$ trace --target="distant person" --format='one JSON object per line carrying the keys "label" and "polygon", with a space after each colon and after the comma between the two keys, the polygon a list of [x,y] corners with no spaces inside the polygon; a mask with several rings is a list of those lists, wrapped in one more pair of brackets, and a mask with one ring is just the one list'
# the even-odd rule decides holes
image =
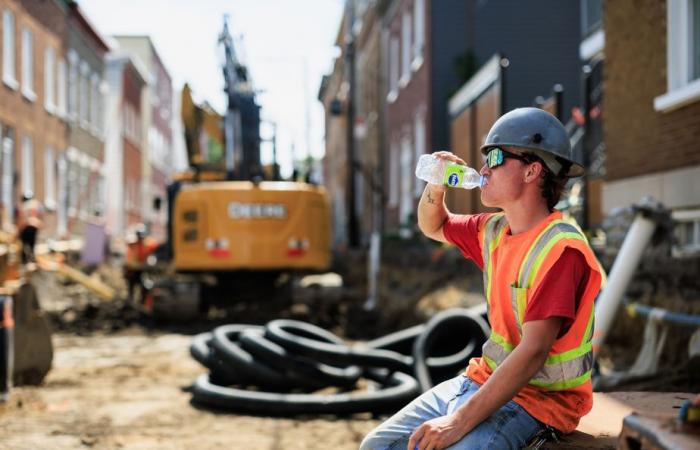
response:
{"label": "distant person", "polygon": [[[142,283],[142,275],[146,265],[148,257],[155,251],[158,245],[157,241],[153,238],[149,236],[146,226],[142,224],[137,224],[127,236],[127,249],[126,260],[124,266],[124,276],[127,283],[128,291],[128,298],[134,301],[142,301],[144,296],[144,287]],[[137,288],[140,298],[136,298],[137,292]]]}
{"label": "distant person", "polygon": [[43,224],[43,206],[38,200],[34,199],[32,193],[23,195],[21,204],[18,209],[17,226],[18,224],[18,235],[21,245],[21,264],[36,263],[35,251],[35,247],[38,234]]}
{"label": "distant person", "polygon": [[[520,108],[505,114],[492,127],[481,150],[486,159],[480,172],[483,178],[480,196],[483,205],[501,209],[498,213],[459,215],[450,213],[444,204],[446,187],[428,184],[418,205],[418,221],[421,231],[431,239],[454,244],[483,270],[488,313],[492,331],[480,358],[472,358],[463,374],[437,385],[417,398],[370,433],[362,443],[361,449],[519,449],[541,433],[548,433],[553,429],[566,433],[572,432],[592,407],[591,369],[593,364],[592,344],[594,302],[603,278],[602,270],[586,240],[578,228],[562,219],[562,214],[555,209],[567,178],[583,175],[583,167],[574,162],[567,132],[554,116],[535,108]],[[435,157],[465,165],[464,161],[449,152],[436,152]]]}

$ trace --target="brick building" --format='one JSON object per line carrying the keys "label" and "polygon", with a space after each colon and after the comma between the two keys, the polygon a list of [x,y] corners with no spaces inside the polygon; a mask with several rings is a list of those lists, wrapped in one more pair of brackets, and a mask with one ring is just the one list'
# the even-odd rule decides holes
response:
{"label": "brick building", "polygon": [[[700,2],[696,0],[658,1],[624,1],[604,3],[603,25],[605,33],[605,60],[604,137],[606,145],[606,174],[602,192],[602,207],[605,214],[617,207],[629,206],[649,194],[674,211],[675,219],[682,223],[678,228],[678,251],[698,251],[700,247]],[[644,17],[644,20],[630,20],[630,17]]]}
{"label": "brick building", "polygon": [[47,210],[43,232],[44,236],[54,236],[57,230],[55,157],[66,150],[66,127],[62,107],[65,103],[62,97],[61,66],[57,63],[65,53],[66,16],[68,12],[68,6],[64,1],[14,0],[0,0],[0,34],[2,54],[0,61],[0,72],[2,79],[0,86],[0,140],[2,147],[0,162],[0,197],[3,229],[14,229],[14,211],[22,197],[30,195],[44,203]]}
{"label": "brick building", "polygon": [[122,239],[130,227],[142,222],[143,200],[141,193],[143,167],[142,108],[142,91],[147,82],[147,72],[138,58],[122,52],[114,52],[107,55],[106,64],[106,77],[109,87],[106,114],[110,125],[107,130],[105,157],[107,209],[106,215],[108,230],[115,238],[115,244],[119,247]]}
{"label": "brick building", "polygon": [[[104,97],[106,86],[104,82],[105,56],[109,48],[98,32],[90,23],[76,3],[71,2],[68,16],[66,48],[66,57],[58,60],[60,78],[66,87],[59,90],[63,105],[58,109],[64,111],[67,124],[67,151],[57,159],[58,188],[57,192],[58,230],[61,235],[82,235],[86,222],[94,222],[104,214],[104,136],[105,130],[104,105]],[[50,159],[47,153],[46,161]]]}
{"label": "brick building", "polygon": [[143,180],[141,188],[141,193],[144,200],[142,204],[142,218],[150,228],[152,235],[157,238],[164,238],[167,218],[166,208],[158,206],[166,199],[166,188],[173,171],[173,150],[172,137],[173,133],[171,123],[173,112],[172,80],[149,36],[114,36],[121,49],[137,56],[143,63],[148,75],[148,82],[144,89],[142,119],[143,132],[141,147],[143,152],[142,169]]}
{"label": "brick building", "polygon": [[383,90],[381,42],[382,26],[376,2],[366,2],[358,13],[361,26],[356,38],[356,74],[355,105],[356,123],[355,128],[357,169],[355,173],[355,205],[361,243],[366,244],[371,232],[381,226],[382,217],[381,202],[383,191],[382,181],[383,177],[382,151],[383,139],[383,117],[381,113],[383,108],[382,95]]}
{"label": "brick building", "polygon": [[[447,147],[446,137],[434,129],[445,115],[435,101],[441,97],[435,90],[447,87],[436,85],[447,68],[434,66],[433,55],[433,31],[442,36],[457,32],[458,27],[454,19],[458,14],[445,15],[446,21],[439,27],[433,28],[432,14],[438,9],[460,9],[454,2],[433,2],[422,0],[396,0],[389,2],[383,17],[383,51],[386,56],[385,122],[386,126],[384,185],[386,200],[384,228],[395,231],[400,227],[411,228],[415,222],[415,207],[424,187],[423,183],[416,179],[413,173],[417,157],[434,149]],[[444,46],[440,51],[455,56],[464,49],[464,45]],[[445,62],[449,55],[442,55],[441,61]]]}

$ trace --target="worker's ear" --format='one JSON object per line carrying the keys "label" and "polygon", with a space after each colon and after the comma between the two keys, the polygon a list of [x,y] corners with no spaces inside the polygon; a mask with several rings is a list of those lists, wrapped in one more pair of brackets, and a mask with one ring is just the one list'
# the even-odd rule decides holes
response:
{"label": "worker's ear", "polygon": [[542,165],[538,160],[529,164],[528,165],[525,173],[524,180],[527,183],[533,182],[539,178],[543,172],[544,169]]}

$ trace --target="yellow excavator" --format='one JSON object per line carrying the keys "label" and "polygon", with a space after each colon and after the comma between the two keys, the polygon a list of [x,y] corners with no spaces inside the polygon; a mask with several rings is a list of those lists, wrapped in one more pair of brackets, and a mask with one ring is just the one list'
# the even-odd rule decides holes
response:
{"label": "yellow excavator", "polygon": [[146,271],[144,284],[148,292],[146,301],[156,317],[168,320],[188,320],[213,305],[229,305],[235,302],[269,302],[284,296],[292,277],[299,274],[316,273],[327,270],[331,261],[331,232],[329,199],[324,187],[305,182],[281,181],[276,163],[266,172],[260,162],[260,113],[246,68],[236,57],[233,41],[225,21],[220,40],[225,53],[224,74],[229,104],[224,118],[207,105],[197,106],[191,98],[189,88],[183,89],[182,114],[190,170],[176,176],[168,191],[168,239],[163,251],[157,252],[151,263],[152,269]]}

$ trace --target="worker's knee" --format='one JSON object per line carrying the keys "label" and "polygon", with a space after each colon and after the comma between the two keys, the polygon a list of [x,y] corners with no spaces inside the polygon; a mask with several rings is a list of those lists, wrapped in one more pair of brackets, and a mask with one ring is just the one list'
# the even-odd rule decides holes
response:
{"label": "worker's knee", "polygon": [[403,449],[407,448],[409,436],[405,436],[401,437],[393,436],[389,438],[388,436],[382,436],[382,433],[378,432],[380,429],[375,429],[366,436],[365,437],[360,445],[359,450],[384,450]]}

